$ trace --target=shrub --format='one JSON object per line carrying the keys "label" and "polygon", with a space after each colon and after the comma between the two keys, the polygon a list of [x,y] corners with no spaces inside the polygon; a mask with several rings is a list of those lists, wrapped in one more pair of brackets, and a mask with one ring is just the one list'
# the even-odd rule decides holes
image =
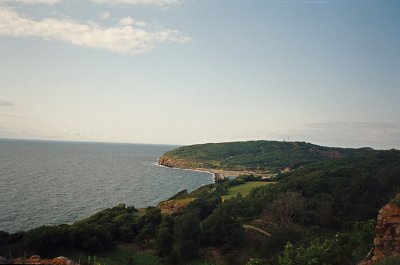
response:
{"label": "shrub", "polygon": [[400,264],[400,257],[387,257],[383,259],[376,263],[375,265],[396,265]]}

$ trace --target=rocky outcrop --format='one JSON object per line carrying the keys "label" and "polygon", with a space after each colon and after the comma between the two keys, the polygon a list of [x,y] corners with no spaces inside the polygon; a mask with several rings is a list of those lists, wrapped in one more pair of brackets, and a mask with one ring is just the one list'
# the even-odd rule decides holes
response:
{"label": "rocky outcrop", "polygon": [[375,263],[385,257],[394,256],[400,256],[400,208],[397,204],[389,203],[382,208],[379,212],[377,220],[376,232],[376,236],[374,240],[374,247],[371,251],[366,260],[360,262],[358,265],[370,265]]}
{"label": "rocky outcrop", "polygon": [[173,159],[165,156],[161,156],[159,160],[159,165],[163,165],[163,166],[175,168],[190,169],[192,168],[192,163],[179,159]]}
{"label": "rocky outcrop", "polygon": [[185,198],[183,199],[175,199],[162,202],[159,203],[157,207],[164,213],[168,213],[168,214],[181,211],[189,204],[196,199],[194,198]]}

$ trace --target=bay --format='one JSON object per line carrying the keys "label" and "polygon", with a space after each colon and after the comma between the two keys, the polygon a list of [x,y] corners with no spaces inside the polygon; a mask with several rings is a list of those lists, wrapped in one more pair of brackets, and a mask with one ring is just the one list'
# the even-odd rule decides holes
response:
{"label": "bay", "polygon": [[165,152],[177,146],[157,145],[72,142],[16,140],[9,140],[1,139],[0,144],[0,230],[11,232],[26,230],[43,225],[53,225],[72,222],[89,216],[103,209],[115,206],[122,203],[139,207],[153,206],[165,199],[184,189],[193,190],[203,185],[212,183],[212,175],[207,173],[161,167],[157,165],[158,158]]}

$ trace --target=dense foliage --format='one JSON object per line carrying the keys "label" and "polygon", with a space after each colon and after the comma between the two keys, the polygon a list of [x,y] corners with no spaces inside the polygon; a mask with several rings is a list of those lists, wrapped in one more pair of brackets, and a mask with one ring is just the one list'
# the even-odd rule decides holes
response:
{"label": "dense foliage", "polygon": [[249,141],[247,142],[214,143],[186,146],[184,146],[165,153],[163,157],[186,162],[193,168],[213,168],[229,170],[257,170],[270,172],[274,173],[279,172],[286,167],[295,168],[308,164],[346,156],[360,155],[374,152],[374,150],[367,148],[356,149],[324,147],[304,142],[289,142],[267,141]]}
{"label": "dense foliage", "polygon": [[3,244],[1,249],[4,256],[12,252],[17,255],[27,251],[34,253],[40,253],[44,255],[51,254],[56,248],[63,247],[71,247],[80,249],[84,251],[94,251],[107,250],[115,248],[117,242],[127,242],[131,241],[137,231],[134,221],[137,217],[137,210],[133,207],[127,207],[123,204],[116,207],[102,211],[86,219],[81,220],[71,225],[48,226],[44,226],[33,229],[26,232],[18,232],[10,235],[4,232],[0,235],[0,240]]}
{"label": "dense foliage", "polygon": [[[232,188],[249,181],[260,181],[258,177],[244,176],[234,180],[225,180],[202,187],[190,193],[183,191],[170,198],[174,200],[193,198],[192,202],[184,208],[167,215],[162,213],[158,207],[151,207],[138,211],[133,207],[122,205],[102,211],[88,218],[69,225],[36,228],[26,232],[12,233],[0,232],[0,255],[20,254],[24,252],[50,255],[59,247],[71,247],[87,252],[110,250],[123,243],[154,250],[165,264],[186,264],[201,256],[209,258],[219,264],[309,265],[320,264],[331,265],[354,264],[365,256],[371,248],[374,235],[374,223],[378,210],[400,191],[400,152],[396,150],[383,151],[337,149],[343,156],[334,159],[322,158],[331,149],[319,147],[304,143],[282,143],[292,151],[295,145],[304,159],[299,162],[302,166],[288,173],[279,174],[276,178],[277,183],[254,188],[247,196],[238,195],[222,202],[221,196],[227,195]],[[258,142],[240,143],[235,148],[243,148],[242,152],[230,153],[237,161],[249,161],[264,151],[259,151],[262,145],[271,147],[275,142]],[[276,166],[286,165],[287,158],[279,158],[278,150],[273,160]],[[257,168],[265,166],[264,161],[255,160],[254,164]],[[311,152],[315,157],[304,156],[305,149],[309,153],[310,149],[319,151]],[[398,204],[398,196],[392,201]],[[255,155],[250,155],[253,147]],[[216,157],[211,157],[209,161],[214,161]],[[228,152],[223,148],[222,153]]]}

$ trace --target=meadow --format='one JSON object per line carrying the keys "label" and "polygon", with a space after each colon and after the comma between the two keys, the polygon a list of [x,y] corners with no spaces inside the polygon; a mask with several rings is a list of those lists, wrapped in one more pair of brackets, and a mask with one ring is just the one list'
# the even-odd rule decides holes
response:
{"label": "meadow", "polygon": [[263,186],[268,185],[274,184],[277,182],[261,181],[251,181],[249,182],[245,182],[244,184],[236,185],[238,186],[233,186],[228,188],[228,194],[223,196],[221,196],[223,201],[227,200],[240,194],[244,196],[248,195],[252,189]]}

